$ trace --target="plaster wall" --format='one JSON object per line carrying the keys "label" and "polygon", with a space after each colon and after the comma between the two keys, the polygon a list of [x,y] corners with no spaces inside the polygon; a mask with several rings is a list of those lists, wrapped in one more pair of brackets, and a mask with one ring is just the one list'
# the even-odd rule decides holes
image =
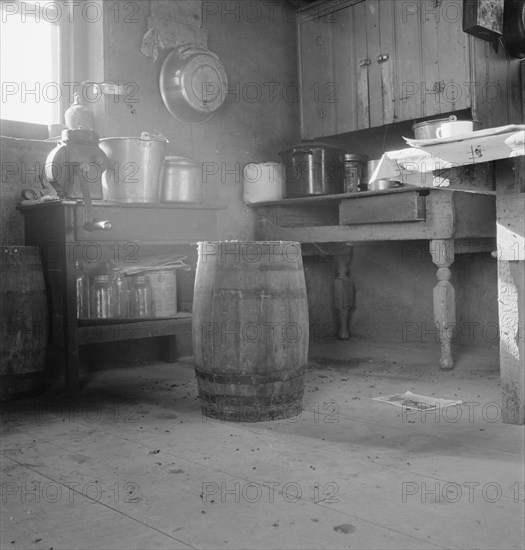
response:
{"label": "plaster wall", "polygon": [[[219,56],[225,67],[229,82],[226,101],[211,119],[199,125],[184,124],[169,114],[161,98],[158,82],[160,70],[168,50],[161,50],[156,62],[140,53],[142,39],[147,30],[147,18],[150,14],[150,1],[134,2],[139,8],[134,17],[138,22],[115,21],[108,17],[106,53],[106,80],[136,84],[136,103],[108,101],[106,105],[105,136],[138,136],[142,131],[159,132],[170,140],[170,154],[186,156],[203,163],[203,173],[209,202],[218,201],[227,208],[219,216],[219,237],[226,239],[253,239],[254,215],[242,200],[242,169],[247,162],[279,161],[278,152],[299,140],[299,106],[297,98],[292,95],[286,96],[283,91],[297,84],[296,34],[293,11],[286,3],[279,0],[264,2],[264,9],[245,13],[242,2],[230,1],[213,3],[202,2],[202,26],[208,33],[208,48]],[[164,2],[166,9],[171,10],[174,19],[184,19],[184,2]]]}

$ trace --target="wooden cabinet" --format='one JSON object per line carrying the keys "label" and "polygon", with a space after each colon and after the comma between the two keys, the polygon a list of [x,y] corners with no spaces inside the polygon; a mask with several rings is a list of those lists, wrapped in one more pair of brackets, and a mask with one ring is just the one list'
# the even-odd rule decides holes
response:
{"label": "wooden cabinet", "polygon": [[471,108],[475,117],[479,114],[485,127],[521,121],[519,105],[519,63],[506,59],[505,52],[494,52],[489,44],[462,32],[463,0],[426,0],[410,2],[403,0],[332,0],[317,3],[301,11],[298,21],[299,59],[299,75],[301,88],[302,138],[307,139],[335,135],[397,122],[424,118]]}
{"label": "wooden cabinet", "polygon": [[109,220],[113,226],[108,230],[87,232],[84,228],[85,211],[82,201],[65,200],[18,207],[24,216],[26,245],[39,246],[44,271],[50,316],[50,352],[64,363],[65,382],[68,390],[77,390],[80,386],[79,346],[107,342],[114,342],[162,336],[166,338],[166,359],[172,363],[176,359],[176,336],[191,338],[191,312],[179,312],[171,318],[144,319],[138,320],[127,319],[77,320],[75,262],[79,260],[86,264],[96,264],[109,260],[133,264],[160,251],[173,250],[177,246],[191,244],[201,240],[209,240],[217,237],[217,211],[222,207],[201,205],[139,204],[119,204],[101,201],[93,201],[93,216],[99,220]]}

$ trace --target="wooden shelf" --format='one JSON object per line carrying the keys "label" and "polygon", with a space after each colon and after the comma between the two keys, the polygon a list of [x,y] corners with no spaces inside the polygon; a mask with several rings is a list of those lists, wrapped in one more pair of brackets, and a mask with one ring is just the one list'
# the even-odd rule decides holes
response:
{"label": "wooden shelf", "polygon": [[[143,208],[165,210],[165,209],[196,210],[224,210],[228,205],[218,204],[211,205],[202,203],[177,203],[173,202],[169,203],[125,203],[113,201],[101,200],[92,200],[93,207],[119,208],[128,209],[138,209]],[[60,200],[50,201],[34,204],[21,204],[16,207],[20,210],[47,208],[61,206],[73,206],[84,207],[84,201],[80,199],[76,200]]]}
{"label": "wooden shelf", "polygon": [[[202,241],[217,239],[217,211],[226,207],[219,205],[161,203],[127,204],[94,200],[92,213],[94,219],[111,221],[111,229],[89,232],[84,227],[86,214],[82,200],[64,200],[31,205],[20,205],[19,209],[24,216],[26,245],[40,247],[50,311],[50,347],[57,351],[56,357],[63,362],[67,390],[75,391],[80,388],[79,346],[156,337],[165,338],[166,358],[167,362],[175,362],[177,357],[176,337],[191,338],[192,314],[182,311],[170,318],[140,319],[77,320],[75,262],[99,263],[113,258],[116,253],[122,261],[140,260],[141,256],[153,254],[150,247],[185,246]],[[51,371],[55,371],[59,363],[54,360]]]}
{"label": "wooden shelf", "polygon": [[188,333],[191,329],[192,315],[188,313],[179,313],[176,317],[161,319],[153,319],[125,322],[114,322],[117,320],[109,320],[106,324],[94,319],[96,324],[83,325],[85,321],[79,324],[78,333],[78,345],[87,345],[95,343],[112,342],[146,338],[176,335],[182,333]]}
{"label": "wooden shelf", "polygon": [[429,191],[434,188],[430,187],[402,186],[403,187],[374,191],[364,191],[356,193],[349,193],[326,195],[320,195],[300,197],[254,203],[248,203],[247,205],[254,208],[260,207],[273,206],[302,205],[316,204],[326,202],[335,202],[350,199],[358,199],[362,197],[387,195],[417,191],[422,195],[428,195]]}

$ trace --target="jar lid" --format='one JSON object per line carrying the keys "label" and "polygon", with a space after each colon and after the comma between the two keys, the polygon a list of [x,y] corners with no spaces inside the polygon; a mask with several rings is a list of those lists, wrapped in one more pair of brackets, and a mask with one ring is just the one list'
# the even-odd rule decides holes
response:
{"label": "jar lid", "polygon": [[368,160],[370,158],[366,155],[358,154],[346,153],[345,156],[345,161],[353,161],[364,162]]}
{"label": "jar lid", "polygon": [[95,282],[109,282],[109,276],[107,275],[96,275],[94,278]]}

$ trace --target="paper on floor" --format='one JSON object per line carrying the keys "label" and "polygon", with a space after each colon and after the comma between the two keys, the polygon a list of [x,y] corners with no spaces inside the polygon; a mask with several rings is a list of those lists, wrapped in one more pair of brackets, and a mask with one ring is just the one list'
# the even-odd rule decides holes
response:
{"label": "paper on floor", "polygon": [[397,406],[403,407],[407,410],[421,410],[419,411],[434,410],[440,408],[462,404],[462,400],[450,400],[434,397],[426,396],[415,394],[409,391],[405,392],[383,397],[376,397],[372,400],[383,402]]}

